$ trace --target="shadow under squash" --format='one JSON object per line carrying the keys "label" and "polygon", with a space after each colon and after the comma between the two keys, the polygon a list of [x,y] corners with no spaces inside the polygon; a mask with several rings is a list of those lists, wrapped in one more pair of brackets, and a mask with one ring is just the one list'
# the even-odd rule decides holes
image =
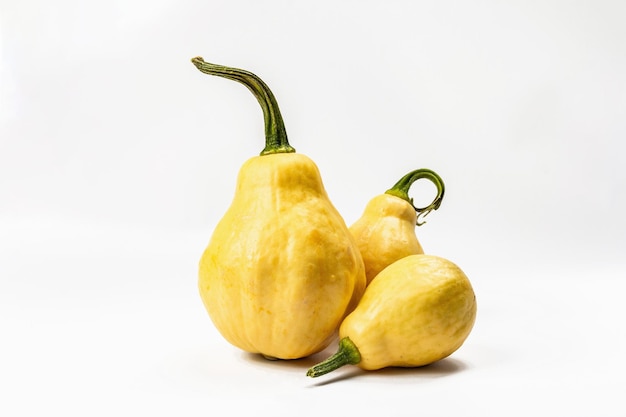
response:
{"label": "shadow under squash", "polygon": [[276,368],[289,369],[298,369],[302,370],[303,374],[310,368],[326,358],[326,356],[321,352],[304,358],[287,360],[283,359],[273,359],[267,358],[260,354],[242,352],[242,358],[246,361],[253,364],[264,367],[276,369]]}
{"label": "shadow under squash", "polygon": [[466,364],[458,359],[450,358],[445,358],[432,364],[420,367],[391,367],[370,371],[363,370],[355,366],[346,366],[338,369],[328,374],[318,377],[312,386],[322,386],[343,381],[352,379],[356,377],[363,378],[387,378],[393,375],[395,383],[402,382],[414,382],[418,380],[425,380],[449,376],[463,371],[469,367]]}
{"label": "shadow under squash", "polygon": [[404,382],[445,377],[461,372],[468,368],[467,364],[460,360],[452,357],[448,357],[431,364],[420,367],[389,367],[377,370],[367,371],[353,365],[347,365],[325,375],[315,378],[310,378],[305,376],[307,370],[313,366],[328,358],[332,350],[328,349],[311,356],[299,359],[285,360],[281,359],[275,360],[269,359],[259,354],[242,352],[241,357],[244,361],[263,368],[276,370],[281,369],[291,372],[295,370],[302,372],[303,376],[315,383],[311,386],[321,386],[348,380],[356,377],[363,378],[387,378],[392,375],[396,382],[404,381]]}

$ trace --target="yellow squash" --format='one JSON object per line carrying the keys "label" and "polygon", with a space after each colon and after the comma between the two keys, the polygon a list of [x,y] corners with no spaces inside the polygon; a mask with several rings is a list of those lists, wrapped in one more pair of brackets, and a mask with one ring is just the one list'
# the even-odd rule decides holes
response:
{"label": "yellow squash", "polygon": [[324,349],[335,335],[340,322],[357,304],[365,288],[365,277],[363,261],[345,222],[329,199],[316,164],[306,156],[298,153],[289,145],[278,106],[269,88],[255,75],[243,70],[210,64],[198,57],[191,60],[200,71],[240,82],[251,90],[262,107],[265,121],[266,145],[260,156],[252,157],[244,163],[239,172],[234,198],[223,218],[219,221],[201,258],[199,272],[199,289],[202,300],[215,326],[227,341],[245,351],[260,354],[272,359],[295,359],[311,355]]}
{"label": "yellow squash", "polygon": [[358,306],[342,323],[339,330],[340,340],[339,349],[335,355],[309,369],[307,376],[315,377],[328,373],[344,365],[353,364],[367,370],[374,370],[386,367],[415,367],[427,365],[449,356],[462,345],[470,333],[476,318],[477,307],[475,294],[468,278],[458,266],[446,259],[430,255],[420,254],[406,257],[385,268],[367,288]]}
{"label": "yellow squash", "polygon": [[[365,265],[368,285],[380,271],[397,260],[410,255],[424,253],[415,231],[415,225],[421,226],[420,218],[425,216],[431,211],[439,208],[446,190],[443,181],[437,173],[428,169],[419,169],[408,173],[404,176],[390,189],[383,194],[377,195],[368,202],[362,215],[349,229],[356,241]],[[430,205],[422,208],[415,207],[412,199],[407,195],[412,183],[423,178],[430,180],[437,188],[437,196]]]}

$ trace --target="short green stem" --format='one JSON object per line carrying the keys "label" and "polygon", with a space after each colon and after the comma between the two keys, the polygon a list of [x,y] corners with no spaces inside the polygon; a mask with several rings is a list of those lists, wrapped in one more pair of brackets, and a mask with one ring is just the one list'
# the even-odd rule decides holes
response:
{"label": "short green stem", "polygon": [[253,94],[257,99],[263,111],[265,130],[265,137],[266,143],[261,155],[277,153],[291,153],[296,151],[289,144],[283,120],[276,100],[273,94],[267,85],[256,75],[248,71],[209,63],[204,61],[202,57],[194,57],[191,61],[201,72],[211,75],[218,76],[238,82],[246,86]]}
{"label": "short green stem", "polygon": [[[440,206],[444,196],[445,190],[444,182],[438,174],[430,169],[422,168],[410,172],[404,176],[391,188],[384,193],[396,196],[410,203],[414,208],[418,214],[417,225],[420,226],[425,223],[419,220],[424,217],[433,210],[437,210]],[[437,195],[431,204],[425,207],[420,208],[415,206],[413,203],[413,199],[409,197],[408,193],[410,188],[414,182],[423,178],[430,180],[437,188]]]}
{"label": "short green stem", "polygon": [[347,337],[340,339],[338,351],[329,358],[310,368],[307,372],[307,376],[316,377],[326,374],[339,368],[346,365],[357,365],[361,360],[361,356],[359,351],[355,344]]}

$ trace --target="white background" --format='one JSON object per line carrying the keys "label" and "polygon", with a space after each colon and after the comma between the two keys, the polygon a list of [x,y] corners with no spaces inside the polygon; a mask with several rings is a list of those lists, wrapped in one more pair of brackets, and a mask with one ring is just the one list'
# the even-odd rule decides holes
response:
{"label": "white background", "polygon": [[[624,307],[626,176],[623,166],[626,125],[626,3],[619,1],[214,1],[26,1],[0,1],[0,414],[4,416],[57,415],[190,416],[255,414],[281,416],[349,413],[353,415],[626,416],[622,395],[626,384]],[[211,62],[248,69],[265,79],[278,99],[292,146],[317,162],[331,199],[349,224],[357,219],[368,200],[414,168],[434,168],[447,182],[444,203],[416,232],[426,251],[453,260],[470,276],[480,305],[476,325],[465,345],[448,359],[423,369],[364,372],[353,366],[314,380],[303,375],[308,367],[334,350],[296,362],[269,362],[231,348],[215,331],[196,293],[197,262],[213,228],[230,203],[239,166],[263,148],[263,120],[257,102],[243,86],[198,72],[189,60],[198,54]],[[429,201],[433,190],[417,183],[412,194],[419,203]]]}

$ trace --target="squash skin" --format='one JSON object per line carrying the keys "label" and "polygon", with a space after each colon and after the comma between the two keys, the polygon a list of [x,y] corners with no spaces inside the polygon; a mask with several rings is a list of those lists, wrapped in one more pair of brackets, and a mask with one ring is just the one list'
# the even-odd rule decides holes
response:
{"label": "squash skin", "polygon": [[367,284],[371,282],[384,268],[396,261],[410,255],[425,253],[415,233],[415,227],[417,220],[417,214],[412,204],[396,196],[388,194],[380,194],[371,199],[366,206],[361,217],[348,228],[357,243],[365,264]]}
{"label": "squash skin", "polygon": [[358,349],[361,357],[358,366],[366,370],[374,370],[392,366],[399,367],[417,367],[427,365],[447,357],[458,349],[468,337],[473,327],[477,312],[476,298],[469,279],[459,267],[444,258],[424,254],[408,256],[385,268],[367,288],[358,306],[342,323],[339,333],[341,339],[348,337]]}
{"label": "squash skin", "polygon": [[343,318],[355,308],[365,289],[365,271],[362,257],[343,219],[329,199],[316,164],[305,155],[294,153],[278,153],[250,158],[240,169],[235,195],[230,207],[217,225],[200,261],[198,286],[202,300],[215,326],[227,341],[245,351],[279,359],[295,359],[305,357],[321,351],[332,341]]}

